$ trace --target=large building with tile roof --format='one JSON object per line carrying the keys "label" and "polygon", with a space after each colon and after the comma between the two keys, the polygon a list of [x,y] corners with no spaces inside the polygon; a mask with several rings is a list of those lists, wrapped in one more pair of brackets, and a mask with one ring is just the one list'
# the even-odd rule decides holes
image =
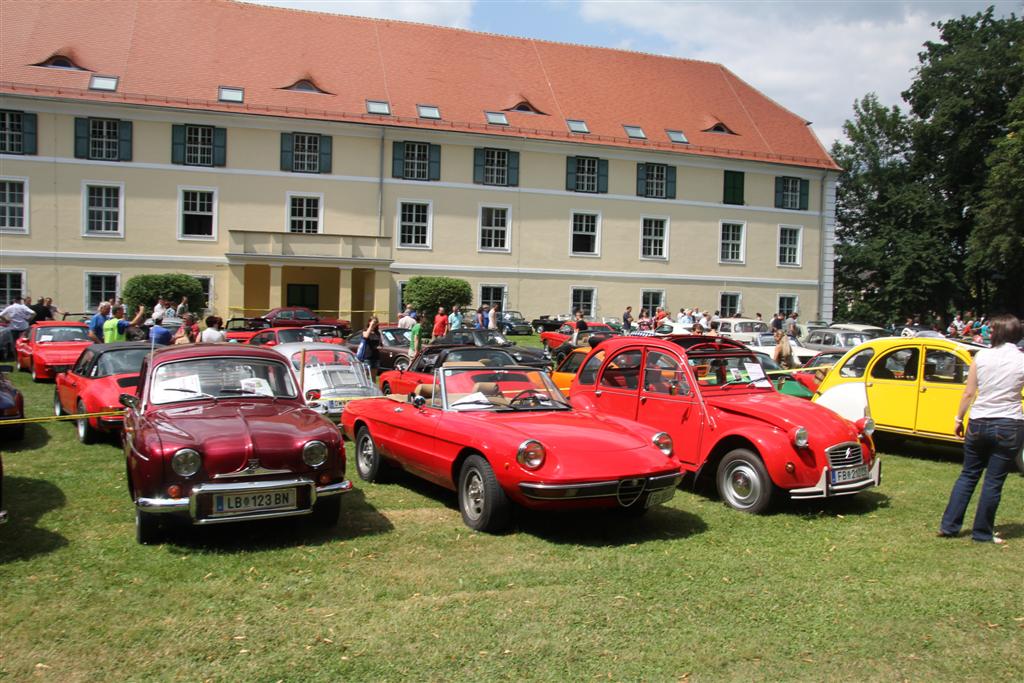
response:
{"label": "large building with tile roof", "polygon": [[221,0],[79,0],[75,2],[0,0],[0,299],[20,291],[51,296],[65,309],[90,309],[134,274],[173,271],[194,273],[210,288],[211,308],[223,316],[259,313],[277,305],[298,304],[360,320],[371,313],[394,318],[404,282],[414,275],[452,274],[472,283],[476,300],[535,315],[582,308],[594,316],[618,316],[624,308],[699,306],[735,314],[797,309],[803,317],[831,317],[835,164],[805,121],[747,84],[722,65],[632,52],[493,35],[417,24],[272,8]]}

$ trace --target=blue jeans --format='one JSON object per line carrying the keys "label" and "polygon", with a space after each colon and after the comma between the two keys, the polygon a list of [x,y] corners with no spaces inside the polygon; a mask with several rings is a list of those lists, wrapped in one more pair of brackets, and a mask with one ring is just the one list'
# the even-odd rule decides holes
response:
{"label": "blue jeans", "polygon": [[975,541],[992,542],[995,514],[1000,501],[1002,488],[1008,473],[1014,469],[1016,456],[1024,440],[1024,421],[1002,418],[981,418],[969,422],[964,443],[964,461],[962,471],[953,488],[949,502],[942,518],[940,530],[943,534],[954,535],[960,531],[968,504],[981,477],[982,471],[987,468],[975,516],[972,537]]}

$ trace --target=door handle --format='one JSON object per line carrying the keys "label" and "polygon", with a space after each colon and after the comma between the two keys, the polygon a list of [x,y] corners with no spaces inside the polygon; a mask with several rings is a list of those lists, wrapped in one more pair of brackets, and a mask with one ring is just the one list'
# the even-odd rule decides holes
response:
{"label": "door handle", "polygon": [[866,385],[866,387],[872,387],[873,385],[873,383],[871,382],[867,382]]}
{"label": "door handle", "polygon": [[640,403],[642,404],[646,403],[647,399],[647,397],[646,396],[642,396],[641,398],[640,396]]}
{"label": "door handle", "polygon": [[404,409],[400,407],[396,407],[393,411],[395,413],[400,413],[404,412]]}
{"label": "door handle", "polygon": [[601,390],[596,390],[594,393],[595,398],[596,397],[600,397],[601,396],[603,392]]}
{"label": "door handle", "polygon": [[927,387],[922,386],[920,391],[923,393],[927,391]]}

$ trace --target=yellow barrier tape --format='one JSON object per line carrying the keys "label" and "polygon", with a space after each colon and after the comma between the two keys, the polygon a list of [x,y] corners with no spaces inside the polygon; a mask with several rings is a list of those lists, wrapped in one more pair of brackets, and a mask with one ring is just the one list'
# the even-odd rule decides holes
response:
{"label": "yellow barrier tape", "polygon": [[0,426],[5,427],[10,425],[40,423],[60,421],[69,421],[95,417],[118,416],[124,415],[125,411],[121,410],[115,411],[107,411],[59,416],[51,416],[28,418],[21,418],[13,420],[0,420]]}

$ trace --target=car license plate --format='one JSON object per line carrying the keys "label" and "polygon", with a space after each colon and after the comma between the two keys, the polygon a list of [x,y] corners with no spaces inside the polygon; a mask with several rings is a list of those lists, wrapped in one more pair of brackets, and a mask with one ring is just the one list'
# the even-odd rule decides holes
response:
{"label": "car license plate", "polygon": [[666,502],[670,500],[674,497],[675,491],[675,487],[669,487],[661,490],[651,492],[648,496],[646,503],[646,507],[649,508]]}
{"label": "car license plate", "polygon": [[296,489],[290,488],[244,493],[214,494],[213,509],[212,515],[230,515],[254,511],[295,509],[297,505],[297,498]]}
{"label": "car license plate", "polygon": [[865,465],[856,466],[856,467],[832,470],[831,475],[831,484],[839,484],[847,482],[856,481],[868,477],[868,467]]}

